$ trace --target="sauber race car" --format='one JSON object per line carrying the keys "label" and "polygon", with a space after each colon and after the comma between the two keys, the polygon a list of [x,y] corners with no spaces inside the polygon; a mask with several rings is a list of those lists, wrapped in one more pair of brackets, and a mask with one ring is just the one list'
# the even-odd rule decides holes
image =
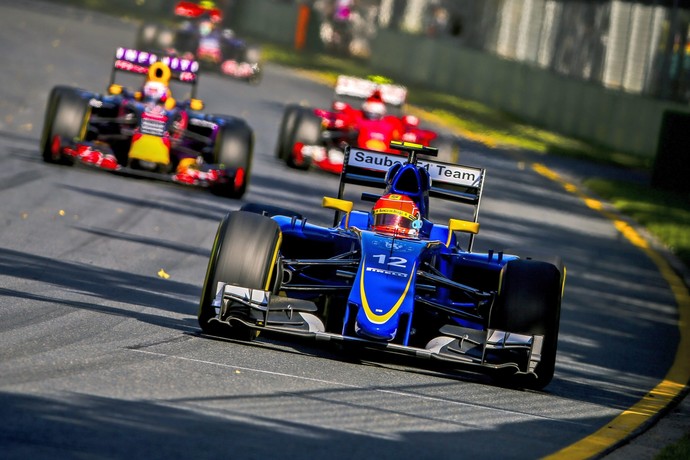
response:
{"label": "sauber race car", "polygon": [[[300,214],[274,206],[251,203],[227,215],[220,222],[209,261],[197,316],[202,332],[238,340],[252,341],[261,330],[289,334],[370,350],[374,349],[440,361],[453,367],[484,370],[507,385],[541,389],[553,379],[556,356],[561,304],[565,279],[565,268],[559,257],[540,260],[496,250],[473,252],[474,237],[479,231],[478,214],[485,176],[484,169],[433,160],[436,149],[406,142],[392,142],[390,146],[405,153],[394,154],[347,146],[337,197],[324,197],[323,206],[336,211],[332,228],[313,224]],[[451,218],[446,224],[429,221],[431,199],[444,199],[473,208],[470,219]],[[345,199],[345,186],[351,183],[384,193],[362,192],[362,200],[376,203],[368,210],[355,210],[353,202]]]}
{"label": "sauber race car", "polygon": [[159,54],[167,54],[198,61],[205,70],[210,70],[257,85],[262,77],[259,49],[236,36],[233,30],[222,26],[223,12],[212,2],[199,2],[179,1],[174,10],[175,20],[173,25],[146,23],[139,28],[135,45],[136,48]]}
{"label": "sauber race car", "polygon": [[[48,97],[40,148],[44,161],[71,165],[75,162],[114,172],[209,188],[218,195],[239,198],[245,193],[248,183],[253,153],[254,133],[243,119],[230,116],[203,114],[203,102],[196,98],[198,62],[159,56],[138,50],[118,48],[116,54],[107,95],[99,94],[68,86],[55,86]],[[174,84],[189,92],[189,99],[175,99],[169,87]],[[137,89],[130,89],[116,82],[118,76],[132,78],[138,82]]]}
{"label": "sauber race car", "polygon": [[406,100],[407,91],[405,87],[387,82],[342,75],[337,78],[331,110],[316,109],[293,104],[287,106],[284,111],[276,146],[276,157],[291,166],[300,169],[307,169],[311,166],[333,173],[340,173],[342,169],[345,145],[353,145],[367,149],[395,153],[389,146],[391,141],[406,141],[438,148],[440,161],[457,163],[459,158],[458,143],[454,137],[440,135],[433,131],[420,128],[418,117],[403,114],[402,110]]}

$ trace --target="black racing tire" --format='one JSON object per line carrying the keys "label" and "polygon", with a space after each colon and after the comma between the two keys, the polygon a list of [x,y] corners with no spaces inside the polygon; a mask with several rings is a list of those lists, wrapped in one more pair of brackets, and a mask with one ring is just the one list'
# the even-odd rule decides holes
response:
{"label": "black racing tire", "polygon": [[278,137],[276,144],[275,153],[276,158],[282,161],[287,161],[293,146],[290,145],[292,133],[293,132],[296,120],[304,108],[302,106],[295,104],[290,104],[285,107],[279,128]]}
{"label": "black racing tire", "polygon": [[229,327],[224,324],[216,322],[209,323],[209,319],[215,316],[215,310],[212,305],[218,281],[253,289],[271,290],[276,282],[276,263],[280,238],[280,228],[272,219],[258,214],[240,211],[234,211],[227,214],[219,224],[208,264],[199,307],[198,316],[199,325],[205,333],[246,341],[253,340],[257,335],[257,331],[241,324],[237,324]]}
{"label": "black racing tire", "polygon": [[454,164],[459,164],[460,154],[459,144],[456,138],[452,136],[440,135],[435,141],[431,143],[432,146],[437,148],[438,150],[437,160],[442,162]]}
{"label": "black racing tire", "polygon": [[[302,143],[306,145],[322,145],[322,119],[309,109],[303,109],[296,119],[290,139],[290,150],[297,143]],[[311,159],[306,159],[300,163],[296,163],[292,154],[287,154],[287,162],[288,166],[298,169],[307,170],[311,165]]]}
{"label": "black racing tire", "polygon": [[299,219],[303,219],[303,215],[295,211],[285,208],[277,206],[258,203],[251,203],[251,202],[243,205],[240,209],[240,211],[250,212],[252,213],[264,215],[269,217],[278,216],[282,216],[295,217]]}
{"label": "black racing tire", "polygon": [[44,161],[49,163],[74,164],[74,158],[65,156],[55,157],[52,150],[52,145],[57,135],[64,142],[85,139],[91,110],[89,104],[89,96],[81,89],[65,86],[56,86],[51,91],[48,98],[40,144],[41,153]]}
{"label": "black racing tire", "polygon": [[223,168],[242,169],[244,178],[238,187],[233,181],[212,186],[211,190],[215,195],[238,199],[242,197],[246,191],[249,182],[253,157],[254,137],[253,130],[247,125],[245,121],[238,118],[226,117],[221,117],[222,121],[214,144],[212,163],[221,164]]}
{"label": "black racing tire", "polygon": [[541,360],[535,368],[536,378],[532,375],[516,374],[504,378],[504,382],[512,386],[533,389],[541,389],[550,383],[554,375],[560,319],[561,301],[564,280],[562,268],[548,262],[519,259],[507,262],[503,270],[502,281],[497,298],[489,319],[489,328],[526,335],[543,335],[544,339],[541,354]]}
{"label": "black racing tire", "polygon": [[261,82],[263,76],[263,72],[261,66],[257,64],[253,64],[256,66],[255,71],[246,81],[251,85],[256,86]]}

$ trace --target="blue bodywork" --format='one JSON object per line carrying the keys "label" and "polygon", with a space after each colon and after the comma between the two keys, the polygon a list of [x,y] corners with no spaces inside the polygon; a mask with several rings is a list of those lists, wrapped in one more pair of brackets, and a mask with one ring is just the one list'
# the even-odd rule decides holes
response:
{"label": "blue bodywork", "polygon": [[[533,387],[542,387],[551,380],[555,358],[555,347],[565,270],[559,263],[533,262],[500,251],[472,252],[473,239],[479,228],[478,213],[485,173],[483,169],[439,162],[417,155],[433,155],[437,150],[416,144],[398,143],[407,156],[347,147],[337,198],[324,198],[324,206],[336,210],[332,227],[313,224],[296,212],[270,206],[250,205],[234,213],[233,219],[241,221],[243,212],[261,213],[275,223],[276,257],[272,287],[261,293],[215,275],[217,255],[211,257],[204,292],[216,292],[212,312],[210,295],[202,296],[199,319],[203,329],[218,322],[236,328],[266,329],[324,340],[346,342],[437,360],[538,377]],[[343,199],[346,183],[380,189],[380,194],[362,192],[362,200],[373,202],[388,192],[412,197],[420,211],[422,224],[417,238],[403,237],[374,231],[371,211],[353,209],[354,203]],[[435,197],[471,206],[474,211],[470,220],[450,219],[447,224],[429,220],[429,199]],[[240,238],[235,233],[224,234],[221,225],[213,254],[225,239]],[[508,276],[506,292],[501,291]]]}

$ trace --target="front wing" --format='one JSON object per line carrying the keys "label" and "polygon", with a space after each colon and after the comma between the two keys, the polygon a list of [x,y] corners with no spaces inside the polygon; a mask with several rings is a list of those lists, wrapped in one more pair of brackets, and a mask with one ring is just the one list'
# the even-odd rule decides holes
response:
{"label": "front wing", "polygon": [[213,303],[217,315],[209,321],[234,326],[243,326],[258,330],[264,330],[311,338],[320,341],[345,342],[365,347],[430,360],[435,360],[458,365],[462,367],[478,367],[490,370],[504,370],[519,374],[533,374],[541,356],[543,336],[529,336],[492,329],[480,330],[454,325],[447,325],[441,328],[439,336],[423,348],[382,341],[375,341],[355,336],[326,332],[322,321],[316,316],[317,306],[309,301],[274,295],[268,291],[246,288],[220,282]]}

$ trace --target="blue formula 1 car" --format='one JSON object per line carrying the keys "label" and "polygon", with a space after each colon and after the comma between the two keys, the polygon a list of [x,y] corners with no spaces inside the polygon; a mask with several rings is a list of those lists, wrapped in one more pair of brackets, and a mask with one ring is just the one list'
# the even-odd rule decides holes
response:
{"label": "blue formula 1 car", "polygon": [[101,94],[70,86],[57,86],[52,89],[47,102],[40,148],[44,162],[72,165],[76,163],[121,174],[175,182],[183,185],[204,187],[221,196],[240,198],[247,189],[253,155],[254,133],[247,123],[239,117],[203,113],[203,102],[196,98],[199,64],[195,61],[166,56],[160,56],[139,50],[117,48],[107,94]]}
{"label": "blue formula 1 car", "polygon": [[[512,386],[541,389],[553,379],[566,268],[558,257],[543,261],[496,251],[481,253],[471,251],[479,227],[478,214],[485,176],[485,169],[435,161],[436,149],[406,142],[392,142],[390,146],[406,153],[401,155],[347,147],[337,198],[325,197],[322,205],[335,210],[334,227],[316,226],[299,214],[278,207],[249,204],[225,216],[219,226],[208,265],[198,313],[199,324],[205,333],[249,341],[265,330],[335,341],[451,363],[451,367],[475,367]],[[450,219],[445,225],[428,220],[431,199],[444,199],[474,207],[471,220]],[[382,194],[362,193],[362,200],[375,202],[370,211],[353,210],[354,202],[343,199],[347,183],[384,190]]]}

